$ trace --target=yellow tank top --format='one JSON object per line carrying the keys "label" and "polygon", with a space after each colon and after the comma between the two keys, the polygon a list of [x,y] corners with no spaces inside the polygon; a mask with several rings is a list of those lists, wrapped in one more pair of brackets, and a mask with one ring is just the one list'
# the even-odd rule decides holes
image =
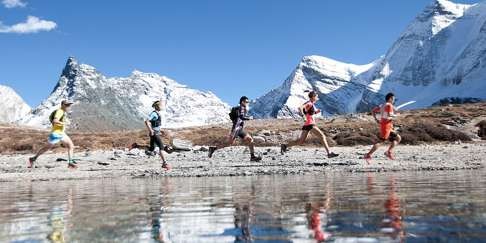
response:
{"label": "yellow tank top", "polygon": [[[65,123],[67,120],[67,116],[66,118],[64,110],[60,109],[56,109],[55,113],[53,118],[59,120],[59,121]],[[54,133],[64,133],[65,125],[55,124],[53,122],[51,132]]]}

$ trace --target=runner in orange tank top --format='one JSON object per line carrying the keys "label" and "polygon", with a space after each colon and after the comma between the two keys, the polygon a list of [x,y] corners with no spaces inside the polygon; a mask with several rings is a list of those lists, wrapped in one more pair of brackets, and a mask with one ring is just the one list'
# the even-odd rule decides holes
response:
{"label": "runner in orange tank top", "polygon": [[[389,160],[394,160],[393,148],[400,143],[401,139],[400,135],[394,130],[393,125],[393,121],[396,117],[394,105],[395,97],[393,93],[388,93],[385,98],[387,103],[373,109],[372,114],[376,121],[376,122],[380,124],[380,137],[381,141],[374,144],[372,148],[363,158],[370,164],[372,154],[385,142],[387,141],[391,142],[390,146],[386,152],[385,151],[385,155]],[[381,114],[381,119],[378,119],[375,115],[379,113]]]}

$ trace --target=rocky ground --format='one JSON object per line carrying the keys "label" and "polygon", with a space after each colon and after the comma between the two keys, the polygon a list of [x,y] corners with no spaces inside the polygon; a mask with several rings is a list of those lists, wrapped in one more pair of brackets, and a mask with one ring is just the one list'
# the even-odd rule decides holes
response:
{"label": "rocky ground", "polygon": [[396,160],[392,161],[386,159],[383,154],[384,148],[377,152],[371,164],[367,164],[361,157],[371,146],[333,147],[334,152],[340,153],[339,158],[327,159],[324,155],[324,150],[320,148],[295,147],[284,155],[280,154],[279,147],[261,147],[256,149],[265,158],[260,162],[250,162],[247,148],[238,146],[225,148],[217,151],[212,159],[207,158],[207,147],[194,147],[192,151],[176,152],[166,156],[172,167],[168,172],[161,168],[158,157],[152,157],[146,156],[143,150],[135,149],[129,150],[91,151],[76,153],[75,157],[79,159],[77,170],[69,170],[64,159],[67,155],[52,153],[39,158],[35,169],[27,169],[27,162],[28,155],[0,155],[0,181],[49,180],[81,179],[115,177],[152,177],[167,176],[171,177],[232,176],[305,174],[316,174],[330,172],[373,172],[417,170],[447,170],[476,169],[483,168],[486,162],[485,156],[486,144],[482,142],[470,143],[456,143],[447,144],[423,145],[411,146],[399,146],[396,151]]}

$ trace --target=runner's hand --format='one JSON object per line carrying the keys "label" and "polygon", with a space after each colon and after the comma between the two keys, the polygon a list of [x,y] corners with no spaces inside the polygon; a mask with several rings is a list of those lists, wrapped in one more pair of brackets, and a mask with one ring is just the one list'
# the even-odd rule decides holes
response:
{"label": "runner's hand", "polygon": [[150,130],[149,134],[150,136],[154,136],[154,131],[152,130]]}
{"label": "runner's hand", "polygon": [[321,110],[319,109],[318,108],[315,112],[315,114],[317,114],[321,113]]}

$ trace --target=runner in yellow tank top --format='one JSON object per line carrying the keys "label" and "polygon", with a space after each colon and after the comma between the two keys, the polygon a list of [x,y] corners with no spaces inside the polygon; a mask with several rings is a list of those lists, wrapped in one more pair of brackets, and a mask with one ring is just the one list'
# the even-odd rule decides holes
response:
{"label": "runner in yellow tank top", "polygon": [[61,122],[59,123],[52,123],[52,126],[51,133],[64,133],[65,129],[65,123],[67,123],[67,118],[63,109],[61,108],[59,109],[57,109],[53,115],[53,119],[56,119]]}
{"label": "runner in yellow tank top", "polygon": [[34,163],[40,155],[53,148],[56,144],[60,142],[65,145],[68,149],[68,168],[75,169],[77,168],[76,163],[73,159],[73,155],[74,145],[72,141],[69,136],[65,132],[65,126],[68,121],[67,116],[67,112],[70,108],[73,103],[64,99],[61,103],[61,108],[58,109],[51,113],[49,119],[52,125],[51,132],[48,137],[48,142],[44,147],[40,149],[34,157],[29,158],[29,163],[28,168],[34,168]]}

